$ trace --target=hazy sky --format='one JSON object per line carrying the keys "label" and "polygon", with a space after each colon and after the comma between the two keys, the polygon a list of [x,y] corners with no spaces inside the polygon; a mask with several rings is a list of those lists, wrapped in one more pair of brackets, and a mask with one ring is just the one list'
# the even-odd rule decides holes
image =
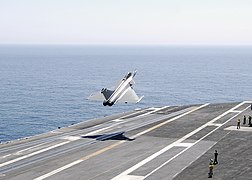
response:
{"label": "hazy sky", "polygon": [[252,44],[252,0],[0,0],[0,43],[33,43],[38,44],[42,43],[55,44],[111,44],[215,44]]}

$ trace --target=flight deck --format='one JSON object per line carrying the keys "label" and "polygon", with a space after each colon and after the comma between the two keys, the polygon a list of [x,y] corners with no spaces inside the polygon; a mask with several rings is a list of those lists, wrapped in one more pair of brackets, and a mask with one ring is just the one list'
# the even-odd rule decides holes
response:
{"label": "flight deck", "polygon": [[[0,144],[0,179],[16,180],[27,179],[41,180],[45,179],[52,180],[76,180],[153,180],[185,180],[208,179],[209,165],[210,159],[214,159],[214,151],[218,150],[218,164],[214,166],[212,179],[236,179],[249,180],[252,176],[252,127],[249,127],[248,117],[252,115],[251,105],[252,101],[245,101],[234,103],[212,103],[182,106],[174,106],[152,107],[134,110],[101,118],[94,119],[67,127],[57,129],[47,133],[38,135],[31,137]],[[237,130],[237,121],[240,117],[241,123],[241,127]],[[247,118],[244,125],[243,120],[244,114]]]}

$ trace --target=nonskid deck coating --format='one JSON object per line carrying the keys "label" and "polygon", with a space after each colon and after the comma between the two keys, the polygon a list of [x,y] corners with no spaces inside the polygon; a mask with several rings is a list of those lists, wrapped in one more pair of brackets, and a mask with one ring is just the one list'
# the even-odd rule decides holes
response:
{"label": "nonskid deck coating", "polygon": [[[214,179],[249,179],[252,175],[250,168],[252,165],[252,157],[251,153],[252,145],[252,132],[247,125],[241,124],[241,130],[235,129],[237,117],[242,119],[244,114],[248,115],[252,115],[250,108],[251,101],[246,101],[239,103],[230,103],[197,105],[176,107],[166,107],[148,108],[119,114],[106,117],[60,129],[47,133],[29,138],[0,145],[0,179],[104,179],[189,179],[207,179],[208,167],[209,159],[213,157],[214,150],[217,149],[219,153],[219,164],[214,167]],[[86,135],[93,136],[108,134],[125,131],[124,135],[128,138],[136,138],[133,140],[120,140],[124,137],[119,137],[102,141],[98,141],[93,138],[82,138]]]}

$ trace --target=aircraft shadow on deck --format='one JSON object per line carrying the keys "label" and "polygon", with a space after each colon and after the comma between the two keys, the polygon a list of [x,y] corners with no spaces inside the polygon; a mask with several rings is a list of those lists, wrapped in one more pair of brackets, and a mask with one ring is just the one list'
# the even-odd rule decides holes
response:
{"label": "aircraft shadow on deck", "polygon": [[124,132],[116,132],[118,133],[105,134],[99,135],[83,136],[81,137],[83,138],[87,138],[96,139],[98,141],[115,140],[123,140],[132,141],[136,139],[133,139],[129,138],[124,135]]}

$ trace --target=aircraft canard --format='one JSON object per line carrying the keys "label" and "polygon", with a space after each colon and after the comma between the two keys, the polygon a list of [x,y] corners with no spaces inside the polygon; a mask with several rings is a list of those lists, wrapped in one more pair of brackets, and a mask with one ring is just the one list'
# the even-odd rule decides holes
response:
{"label": "aircraft canard", "polygon": [[118,102],[131,103],[138,103],[143,97],[144,96],[138,97],[137,95],[133,89],[133,86],[135,83],[133,79],[133,78],[136,74],[136,71],[132,72],[129,72],[125,75],[123,79],[118,82],[115,87],[110,89],[106,88],[102,88],[102,90],[93,94],[92,94],[87,98],[90,100],[103,101],[103,105],[106,106],[111,106]]}

